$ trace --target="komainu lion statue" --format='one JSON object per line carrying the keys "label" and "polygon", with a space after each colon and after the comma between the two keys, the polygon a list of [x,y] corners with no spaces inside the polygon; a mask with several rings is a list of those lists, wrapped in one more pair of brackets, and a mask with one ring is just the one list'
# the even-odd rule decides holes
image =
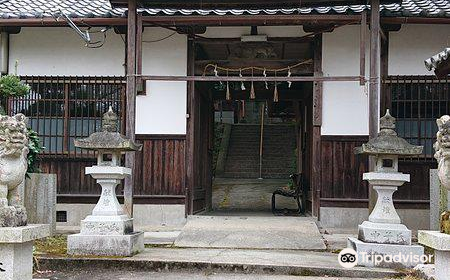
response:
{"label": "komainu lion statue", "polygon": [[[438,175],[441,185],[450,192],[450,116],[445,115],[440,118],[437,121],[438,130],[437,135],[437,140],[435,144],[434,143],[435,154],[434,156],[438,162]],[[440,224],[441,232],[450,234],[450,212],[448,211],[441,214],[441,220]]]}
{"label": "komainu lion statue", "polygon": [[0,115],[0,227],[5,227],[24,226],[27,222],[27,218],[25,208],[23,205],[23,188],[17,188],[24,182],[27,169],[28,142],[27,119],[23,114],[18,114],[12,117]]}
{"label": "komainu lion statue", "polygon": [[450,116],[445,115],[440,118],[437,121],[438,130],[437,135],[437,140],[434,145],[435,153],[434,157],[438,162],[438,174],[441,184],[449,190],[450,190]]}

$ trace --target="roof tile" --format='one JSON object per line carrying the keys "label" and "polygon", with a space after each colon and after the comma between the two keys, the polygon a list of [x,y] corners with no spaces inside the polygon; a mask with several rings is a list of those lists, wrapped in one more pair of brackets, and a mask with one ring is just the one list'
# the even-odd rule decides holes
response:
{"label": "roof tile", "polygon": [[[61,10],[65,13],[74,17],[121,17],[125,15],[126,8],[117,8],[113,9],[110,4],[109,0],[4,0],[0,2],[0,14],[2,18],[51,17]],[[241,9],[225,10],[211,10],[199,9],[197,10],[185,9],[176,10],[172,9],[143,9],[142,11],[149,15],[251,15],[266,14],[270,15],[279,14],[346,14],[359,13],[370,8],[368,5],[351,5],[349,6],[319,7],[313,8],[283,9],[263,9],[245,10]],[[412,16],[435,17],[450,17],[450,0],[403,0],[402,4],[390,4],[382,5],[381,9],[383,16]]]}

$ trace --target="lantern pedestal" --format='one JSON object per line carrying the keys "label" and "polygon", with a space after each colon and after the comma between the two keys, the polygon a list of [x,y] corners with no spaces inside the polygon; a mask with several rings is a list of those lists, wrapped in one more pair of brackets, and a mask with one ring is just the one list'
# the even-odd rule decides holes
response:
{"label": "lantern pedestal", "polygon": [[131,169],[118,166],[94,166],[86,168],[86,174],[90,174],[101,185],[102,189],[101,196],[91,215],[87,216],[81,223],[81,233],[68,236],[68,253],[72,255],[88,255],[111,256],[131,256],[138,253],[144,249],[144,239],[143,232],[133,232],[133,219],[128,217],[125,213],[117,198],[115,190],[120,181],[131,174]]}

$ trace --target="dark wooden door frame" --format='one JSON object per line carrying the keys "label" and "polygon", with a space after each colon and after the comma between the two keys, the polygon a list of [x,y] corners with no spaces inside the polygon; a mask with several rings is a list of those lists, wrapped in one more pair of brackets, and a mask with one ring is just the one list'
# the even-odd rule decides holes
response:
{"label": "dark wooden door frame", "polygon": [[[317,81],[313,83],[312,116],[312,141],[311,154],[312,158],[311,163],[311,187],[312,209],[312,215],[318,217],[320,213],[320,202],[321,180],[321,137],[322,115],[323,82]],[[313,53],[314,75],[323,75],[322,68],[322,33],[314,36],[313,46],[314,54]]]}

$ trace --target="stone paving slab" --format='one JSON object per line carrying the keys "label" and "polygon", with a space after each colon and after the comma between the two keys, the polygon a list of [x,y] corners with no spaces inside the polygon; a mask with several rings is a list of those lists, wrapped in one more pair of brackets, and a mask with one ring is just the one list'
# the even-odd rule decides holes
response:
{"label": "stone paving slab", "polygon": [[398,276],[399,272],[391,269],[358,267],[351,269],[342,268],[338,263],[337,254],[321,252],[282,250],[216,249],[192,248],[146,248],[143,253],[127,258],[102,258],[96,257],[92,258],[84,257],[75,258],[53,257],[39,257],[40,270],[70,270],[77,269],[90,271],[105,268],[125,268],[131,271],[168,271],[172,272],[181,271],[208,271],[220,273],[226,272],[289,275],[329,276],[338,277],[359,277],[372,279]]}
{"label": "stone paving slab", "polygon": [[86,280],[84,279],[97,280],[111,279],[120,280],[127,280],[131,279],[136,280],[180,280],[184,279],[207,280],[363,280],[363,278],[352,278],[320,277],[298,276],[274,275],[245,274],[239,273],[212,273],[208,271],[202,272],[141,272],[121,270],[117,271],[111,271],[102,270],[98,271],[81,271],[59,272],[55,272],[45,273],[41,275],[38,274],[37,277],[50,277],[61,280]]}
{"label": "stone paving slab", "polygon": [[299,250],[325,250],[326,248],[324,241],[313,218],[303,217],[289,217],[225,216],[190,216],[181,233],[173,244],[178,247],[201,248],[236,248],[259,249],[276,249]]}

